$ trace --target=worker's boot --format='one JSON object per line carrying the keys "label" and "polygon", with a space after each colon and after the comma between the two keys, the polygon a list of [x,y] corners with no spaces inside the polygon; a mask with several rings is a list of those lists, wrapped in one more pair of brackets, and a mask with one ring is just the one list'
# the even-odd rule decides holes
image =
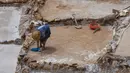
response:
{"label": "worker's boot", "polygon": [[42,47],[42,50],[45,50],[46,49],[44,44]]}
{"label": "worker's boot", "polygon": [[41,56],[42,54],[45,49],[45,45],[43,43],[41,48],[40,52],[41,50]]}
{"label": "worker's boot", "polygon": [[40,41],[40,48],[42,48],[42,43]]}

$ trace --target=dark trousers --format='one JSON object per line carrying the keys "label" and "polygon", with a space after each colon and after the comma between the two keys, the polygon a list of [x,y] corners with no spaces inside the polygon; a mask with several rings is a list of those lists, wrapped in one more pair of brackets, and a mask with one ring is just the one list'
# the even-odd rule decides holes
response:
{"label": "dark trousers", "polygon": [[42,38],[44,39],[40,39],[40,47],[42,47],[42,50],[45,49],[45,45],[48,38]]}

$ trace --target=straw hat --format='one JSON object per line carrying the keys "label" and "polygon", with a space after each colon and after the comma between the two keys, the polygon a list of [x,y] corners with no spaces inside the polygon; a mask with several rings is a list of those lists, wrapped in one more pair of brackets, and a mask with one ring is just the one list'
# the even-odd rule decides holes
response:
{"label": "straw hat", "polygon": [[32,38],[37,41],[40,40],[40,31],[34,31],[32,34]]}

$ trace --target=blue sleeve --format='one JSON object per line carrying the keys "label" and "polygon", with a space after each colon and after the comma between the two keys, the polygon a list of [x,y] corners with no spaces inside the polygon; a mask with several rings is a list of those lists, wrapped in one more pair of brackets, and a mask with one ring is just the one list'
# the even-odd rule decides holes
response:
{"label": "blue sleeve", "polygon": [[40,32],[44,32],[46,30],[46,26],[44,25],[40,26],[36,29],[39,30]]}
{"label": "blue sleeve", "polygon": [[46,38],[50,37],[51,31],[49,25],[47,25],[46,28],[45,37],[46,35],[45,39]]}

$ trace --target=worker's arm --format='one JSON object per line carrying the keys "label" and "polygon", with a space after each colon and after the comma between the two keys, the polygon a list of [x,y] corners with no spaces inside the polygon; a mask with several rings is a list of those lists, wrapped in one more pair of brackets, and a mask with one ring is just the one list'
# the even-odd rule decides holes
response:
{"label": "worker's arm", "polygon": [[45,38],[49,38],[51,34],[51,31],[49,26],[46,27]]}
{"label": "worker's arm", "polygon": [[46,34],[48,38],[49,36],[50,38],[51,31],[49,26]]}

